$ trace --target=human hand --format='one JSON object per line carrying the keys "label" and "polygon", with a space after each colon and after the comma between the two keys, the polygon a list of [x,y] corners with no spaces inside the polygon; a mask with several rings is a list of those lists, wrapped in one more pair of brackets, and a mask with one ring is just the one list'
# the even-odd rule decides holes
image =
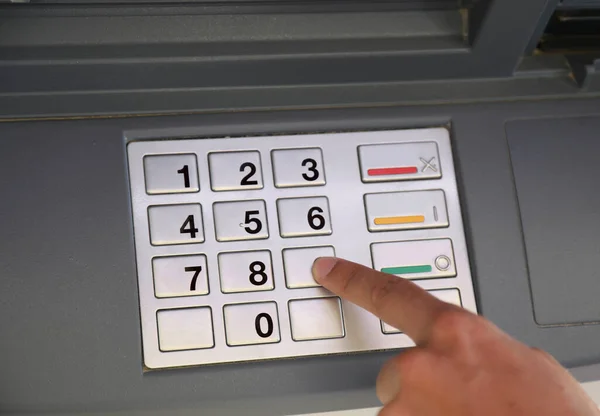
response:
{"label": "human hand", "polygon": [[343,298],[364,308],[409,336],[418,346],[402,353],[385,364],[377,379],[377,394],[384,406],[380,416],[590,416],[600,415],[598,408],[569,373],[547,353],[527,346],[510,337],[484,318],[439,300],[409,280],[382,273],[341,259],[323,258],[315,260],[312,274],[321,285]]}

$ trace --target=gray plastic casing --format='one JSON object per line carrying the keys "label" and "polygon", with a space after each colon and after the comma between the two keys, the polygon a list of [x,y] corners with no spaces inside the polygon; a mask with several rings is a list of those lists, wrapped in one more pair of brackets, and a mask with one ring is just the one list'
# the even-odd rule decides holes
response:
{"label": "gray plastic casing", "polygon": [[[2,329],[0,389],[2,409],[37,411],[59,410],[63,412],[157,410],[203,409],[208,414],[229,414],[239,408],[250,414],[289,414],[331,409],[366,407],[376,404],[373,388],[378,368],[391,353],[379,353],[207,367],[144,374],[142,369],[140,323],[125,156],[125,137],[182,137],[392,128],[451,124],[468,243],[481,312],[509,333],[530,344],[547,349],[565,365],[574,366],[600,361],[598,345],[600,327],[594,324],[547,327],[536,324],[518,204],[505,127],[518,126],[507,121],[525,115],[550,118],[530,121],[527,137],[535,127],[554,122],[557,115],[576,117],[598,103],[597,99],[538,102],[318,111],[88,120],[3,123],[0,127],[1,164],[0,187],[5,198],[0,213],[2,231],[0,325]],[[564,122],[583,129],[580,134],[595,134],[594,121],[583,123],[576,118]],[[571,276],[584,290],[593,291],[598,281]],[[518,132],[510,138],[524,137]]]}
{"label": "gray plastic casing", "polygon": [[[308,10],[296,5],[230,6],[212,5],[77,7],[71,6],[7,5],[0,12],[0,412],[83,414],[218,414],[276,415],[377,406],[373,385],[381,364],[395,353],[375,353],[217,366],[143,373],[140,322],[126,153],[127,143],[133,139],[188,138],[379,130],[444,126],[449,127],[478,307],[482,314],[525,343],[546,349],[568,367],[600,363],[600,327],[593,295],[599,291],[597,273],[598,240],[590,225],[597,224],[597,173],[592,162],[570,168],[580,157],[597,154],[600,107],[596,65],[587,65],[580,81],[562,56],[522,57],[525,50],[535,42],[558,1],[481,0],[468,11],[465,25],[458,10],[400,10],[384,2],[343,6],[328,4]],[[565,247],[581,256],[565,292],[563,269],[552,267],[547,255]],[[558,199],[568,190],[577,219],[548,234],[548,223],[565,213],[566,202],[549,208],[555,182]],[[557,152],[570,162],[557,183],[551,179]],[[540,207],[548,208],[542,219],[535,216]],[[564,151],[572,143],[584,150]],[[545,192],[529,192],[539,184]]]}

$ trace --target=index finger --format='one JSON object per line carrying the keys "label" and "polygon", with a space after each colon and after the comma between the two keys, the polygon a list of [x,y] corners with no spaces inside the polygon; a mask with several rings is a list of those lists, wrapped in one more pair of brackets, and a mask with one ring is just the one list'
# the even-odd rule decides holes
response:
{"label": "index finger", "polygon": [[320,284],[334,293],[367,310],[406,334],[418,345],[424,345],[429,341],[433,326],[440,313],[454,307],[438,299],[409,280],[377,271],[364,266],[341,259],[329,257],[317,259],[313,265],[313,276]]}

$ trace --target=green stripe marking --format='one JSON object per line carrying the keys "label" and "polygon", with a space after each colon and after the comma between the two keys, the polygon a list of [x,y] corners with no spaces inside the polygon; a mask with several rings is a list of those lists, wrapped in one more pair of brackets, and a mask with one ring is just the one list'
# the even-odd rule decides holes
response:
{"label": "green stripe marking", "polygon": [[382,268],[381,271],[384,273],[392,274],[396,275],[407,274],[428,273],[432,271],[432,266],[428,265],[419,265],[415,266],[391,267]]}

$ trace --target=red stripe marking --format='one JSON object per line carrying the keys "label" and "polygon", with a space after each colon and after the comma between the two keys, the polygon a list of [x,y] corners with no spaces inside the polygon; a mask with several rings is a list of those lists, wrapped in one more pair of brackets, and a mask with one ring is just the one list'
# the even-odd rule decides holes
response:
{"label": "red stripe marking", "polygon": [[408,174],[413,174],[418,173],[417,167],[394,167],[390,168],[385,168],[369,169],[367,172],[369,176],[397,175]]}

